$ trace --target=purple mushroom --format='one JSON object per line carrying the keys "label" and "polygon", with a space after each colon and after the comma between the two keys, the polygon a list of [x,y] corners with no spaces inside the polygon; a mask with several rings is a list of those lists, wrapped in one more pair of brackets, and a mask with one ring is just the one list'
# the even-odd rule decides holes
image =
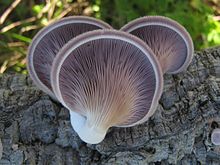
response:
{"label": "purple mushroom", "polygon": [[121,28],[121,30],[132,34],[140,38],[150,47],[157,57],[161,65],[163,73],[178,73],[186,69],[191,61],[193,56],[193,43],[190,36],[184,27],[175,21],[165,17],[159,16],[147,16],[145,17],[139,18],[135,20],[130,22],[126,25]]}
{"label": "purple mushroom", "polygon": [[[111,26],[105,23],[92,18],[78,16],[63,19],[54,23],[40,31],[33,40],[28,52],[28,68],[31,77],[38,87],[60,102],[69,109],[71,124],[82,140],[88,143],[95,144],[102,141],[110,127],[130,127],[145,122],[155,111],[162,93],[163,85],[163,73],[177,73],[185,70],[188,66],[193,56],[193,43],[187,31],[178,23],[168,18],[157,16],[144,17],[135,20],[122,27],[120,31],[112,30]],[[219,140],[215,138],[219,132],[213,132],[213,138],[215,142]]]}
{"label": "purple mushroom", "polygon": [[67,17],[60,20],[42,29],[34,38],[29,48],[28,57],[27,59],[28,63],[27,68],[28,66],[29,73],[31,77],[39,88],[48,94],[55,99],[56,99],[51,87],[50,78],[50,74],[52,62],[56,55],[63,46],[65,44],[70,40],[75,37],[85,32],[100,29],[111,29],[111,26],[99,20],[90,17],[80,16],[74,16],[72,17]]}
{"label": "purple mushroom", "polygon": [[52,88],[59,101],[70,110],[71,122],[74,129],[83,141],[93,144],[101,142],[104,138],[108,129],[113,126],[120,127],[129,127],[145,121],[152,115],[155,110],[162,92],[163,84],[162,70],[159,63],[151,49],[140,39],[128,33],[112,30],[96,30],[94,31],[85,33],[69,41],[58,53],[54,60],[52,67],[51,76]]}

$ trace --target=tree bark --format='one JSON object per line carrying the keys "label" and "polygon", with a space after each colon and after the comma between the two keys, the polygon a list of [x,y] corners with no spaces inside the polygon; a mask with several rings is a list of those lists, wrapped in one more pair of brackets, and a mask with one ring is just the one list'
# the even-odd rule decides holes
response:
{"label": "tree bark", "polygon": [[81,141],[72,128],[69,119],[68,111],[61,105],[50,98],[36,87],[27,75],[0,75],[0,142],[2,142],[3,150],[2,156],[0,164],[54,164],[58,165],[71,164],[110,164],[150,165],[169,164],[177,164],[181,165],[192,164],[220,164],[220,146],[213,145],[210,140],[210,136],[213,129],[220,126],[220,48],[212,48],[200,52],[196,52],[193,60],[190,66],[186,72],[175,75],[164,75],[164,91],[159,104],[157,110],[150,120],[140,125],[128,128],[111,128],[108,132],[104,141],[96,145],[89,145]]}

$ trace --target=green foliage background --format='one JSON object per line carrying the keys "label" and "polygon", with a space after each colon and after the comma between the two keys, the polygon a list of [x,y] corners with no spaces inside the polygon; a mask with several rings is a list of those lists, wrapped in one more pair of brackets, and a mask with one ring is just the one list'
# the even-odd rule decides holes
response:
{"label": "green foliage background", "polygon": [[[220,45],[220,0],[140,0],[76,0],[20,0],[19,4],[14,8],[12,10],[3,23],[0,23],[0,73],[9,72],[17,72],[25,74],[27,73],[26,68],[26,63],[25,59],[27,51],[27,48],[33,37],[40,29],[52,22],[63,17],[71,15],[86,15],[95,17],[103,20],[107,22],[117,29],[121,27],[128,22],[139,17],[149,15],[161,15],[169,17],[177,21],[187,29],[191,35],[194,42],[195,48],[197,50],[218,45]],[[14,1],[12,0],[5,1],[0,1],[0,18],[8,8]]]}

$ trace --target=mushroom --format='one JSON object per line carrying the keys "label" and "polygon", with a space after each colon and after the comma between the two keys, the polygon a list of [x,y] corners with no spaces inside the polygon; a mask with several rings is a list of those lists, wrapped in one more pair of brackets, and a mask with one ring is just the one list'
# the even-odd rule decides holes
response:
{"label": "mushroom", "polygon": [[193,43],[191,38],[185,28],[175,21],[165,17],[161,16],[148,16],[139,18],[130,22],[121,28],[121,30],[132,34],[142,39],[153,51],[157,57],[161,65],[163,73],[169,73],[171,74],[178,73],[185,70],[188,66],[192,59],[193,55]]}
{"label": "mushroom", "polygon": [[220,128],[217,128],[213,130],[211,136],[211,140],[214,145],[220,145]]}
{"label": "mushroom", "polygon": [[71,125],[83,141],[91,144],[95,144],[102,141],[110,127],[130,127],[145,122],[155,111],[162,93],[163,85],[163,73],[177,73],[186,69],[192,59],[193,51],[193,43],[187,31],[179,24],[167,18],[158,16],[150,17],[144,17],[133,21],[122,27],[121,31],[112,30],[108,24],[88,17],[81,17],[80,16],[66,18],[56,22],[40,31],[34,39],[29,49],[28,62],[28,69],[32,79],[34,80],[38,87],[54,98],[58,100],[69,110],[70,114]]}
{"label": "mushroom", "polygon": [[130,127],[145,121],[154,113],[163,89],[163,79],[161,67],[156,57],[150,48],[140,39],[128,33],[114,30],[96,30],[82,34],[71,40],[59,51],[53,62],[51,72],[51,82],[52,88],[56,96],[61,103],[70,110],[70,118],[72,126],[82,140],[88,143],[93,144],[101,142],[104,138],[109,128],[114,126],[119,127]]}
{"label": "mushroom", "polygon": [[50,73],[53,60],[56,55],[63,46],[65,44],[71,39],[82,33],[98,29],[111,29],[111,26],[99,20],[90,17],[80,16],[74,16],[70,17],[67,17],[55,22],[48,26],[42,29],[34,38],[29,48],[27,60],[28,62],[27,67],[29,71],[30,76],[38,87],[42,90],[48,94],[53,98],[56,99],[51,87],[50,80]]}

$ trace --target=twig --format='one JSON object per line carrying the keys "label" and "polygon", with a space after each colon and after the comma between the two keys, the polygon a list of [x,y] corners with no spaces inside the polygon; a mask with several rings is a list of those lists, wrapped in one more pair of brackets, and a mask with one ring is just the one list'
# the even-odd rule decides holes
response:
{"label": "twig", "polygon": [[12,42],[7,44],[9,48],[10,47],[17,47],[26,46],[24,42]]}
{"label": "twig", "polygon": [[36,25],[29,25],[31,26],[22,27],[20,31],[22,33],[32,30],[34,30],[40,28],[42,26]]}
{"label": "twig", "polygon": [[7,60],[5,61],[4,62],[0,68],[0,74],[4,73],[7,68],[8,61]]}
{"label": "twig", "polygon": [[50,3],[50,7],[48,11],[48,15],[47,13],[48,17],[48,19],[49,21],[52,17],[54,13],[57,1],[58,0],[52,0]]}
{"label": "twig", "polygon": [[0,25],[3,24],[7,17],[12,11],[21,1],[22,0],[15,0],[8,9],[4,12],[0,18]]}
{"label": "twig", "polygon": [[70,12],[71,12],[73,7],[70,7],[66,9],[60,14],[58,15],[60,16],[55,17],[57,18],[51,19],[49,22],[48,20],[48,24],[49,24],[57,20],[62,18]]}
{"label": "twig", "polygon": [[21,24],[33,22],[37,19],[36,17],[32,17],[25,20],[21,21],[19,21],[15,22],[10,24],[11,25],[6,26],[0,30],[1,33],[3,33],[13,28],[21,25]]}

